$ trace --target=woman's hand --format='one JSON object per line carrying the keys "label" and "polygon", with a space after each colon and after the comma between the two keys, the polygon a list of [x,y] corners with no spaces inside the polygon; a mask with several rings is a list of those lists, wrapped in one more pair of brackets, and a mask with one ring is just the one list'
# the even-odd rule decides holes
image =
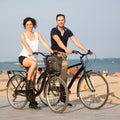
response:
{"label": "woman's hand", "polygon": [[33,54],[33,53],[30,49],[28,52],[28,56],[32,56]]}

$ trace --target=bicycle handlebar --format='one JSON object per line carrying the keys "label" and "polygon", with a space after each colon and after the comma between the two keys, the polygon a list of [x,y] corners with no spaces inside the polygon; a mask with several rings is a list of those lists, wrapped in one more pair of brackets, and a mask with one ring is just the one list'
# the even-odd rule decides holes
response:
{"label": "bicycle handlebar", "polygon": [[40,54],[45,57],[47,56],[45,53],[41,52],[33,52],[33,55],[37,55]]}
{"label": "bicycle handlebar", "polygon": [[[72,53],[79,54],[81,55],[81,57],[85,56],[89,54],[89,55],[94,54],[89,50],[88,49],[88,53],[81,53],[80,51],[74,50],[73,49]],[[49,55],[44,54],[46,53],[40,52],[33,52],[33,55],[37,54],[36,55],[40,54],[45,57]],[[53,55],[57,55],[57,52],[54,52]]]}
{"label": "bicycle handlebar", "polygon": [[89,50],[88,49],[88,53],[81,53],[80,51],[74,50],[73,49],[72,53],[79,54],[82,56],[91,55],[94,53],[92,52]]}
{"label": "bicycle handlebar", "polygon": [[[42,53],[44,52],[33,52],[33,55],[37,55],[40,54],[45,57],[49,56],[50,54]],[[56,50],[55,52],[51,54],[52,55],[57,55],[57,54]]]}

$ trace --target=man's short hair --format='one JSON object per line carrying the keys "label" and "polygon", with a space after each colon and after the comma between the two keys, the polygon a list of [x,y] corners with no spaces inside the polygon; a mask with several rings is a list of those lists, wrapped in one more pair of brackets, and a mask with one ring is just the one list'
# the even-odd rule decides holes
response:
{"label": "man's short hair", "polygon": [[63,16],[65,20],[65,15],[63,14],[57,14],[56,17],[56,21],[58,17]]}

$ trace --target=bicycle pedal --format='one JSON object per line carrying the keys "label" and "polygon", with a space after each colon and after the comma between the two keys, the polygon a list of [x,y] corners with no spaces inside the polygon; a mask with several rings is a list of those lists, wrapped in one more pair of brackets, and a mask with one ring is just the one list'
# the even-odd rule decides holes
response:
{"label": "bicycle pedal", "polygon": [[71,93],[70,89],[69,91],[68,91],[70,95]]}
{"label": "bicycle pedal", "polygon": [[72,105],[73,104],[69,103],[66,105],[72,107]]}

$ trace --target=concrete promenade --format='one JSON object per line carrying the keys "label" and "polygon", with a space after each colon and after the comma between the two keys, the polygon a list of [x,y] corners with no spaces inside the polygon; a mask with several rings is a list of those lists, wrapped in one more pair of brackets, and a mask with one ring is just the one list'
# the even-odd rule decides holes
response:
{"label": "concrete promenade", "polygon": [[[110,91],[108,100],[107,104],[100,109],[98,110],[90,110],[84,107],[78,100],[74,101],[69,101],[71,102],[73,106],[71,107],[67,107],[66,111],[64,113],[60,114],[55,113],[50,110],[49,107],[47,107],[41,103],[38,105],[40,105],[42,109],[41,110],[37,110],[29,109],[27,104],[26,107],[20,110],[17,110],[11,107],[8,102],[7,100],[6,93],[6,88],[7,76],[6,77],[1,75],[0,78],[1,82],[0,80],[0,120],[120,120],[120,78],[108,76],[107,79],[109,85]],[[73,97],[70,95],[72,98],[75,98],[75,90],[73,89],[73,93],[72,94],[74,97]],[[77,88],[75,87],[77,86],[73,87],[73,88]]]}
{"label": "concrete promenade", "polygon": [[68,107],[64,113],[60,114],[55,113],[53,112],[47,107],[42,104],[40,104],[40,105],[42,109],[40,110],[29,109],[28,106],[28,104],[24,109],[20,110],[17,110],[11,107],[8,102],[6,97],[1,97],[0,95],[0,120],[120,120],[120,105],[114,104],[106,104],[105,106],[98,110],[90,110],[86,108],[78,101],[74,101],[70,102],[74,105],[72,107]]}

